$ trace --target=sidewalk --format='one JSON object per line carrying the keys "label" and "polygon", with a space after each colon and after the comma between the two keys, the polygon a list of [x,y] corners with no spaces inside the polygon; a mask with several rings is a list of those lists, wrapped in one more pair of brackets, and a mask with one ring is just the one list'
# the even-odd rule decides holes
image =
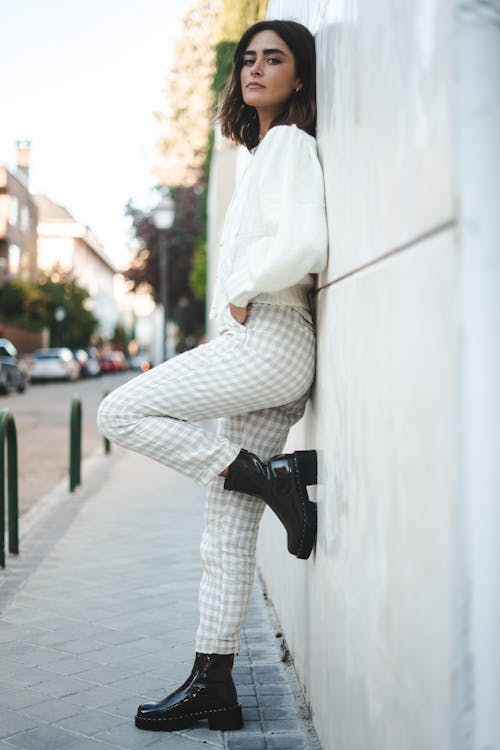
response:
{"label": "sidewalk", "polygon": [[243,635],[241,653],[236,657],[233,673],[243,711],[244,729],[234,732],[210,731],[204,722],[197,728],[170,733],[140,731],[132,723],[138,703],[159,699],[182,683],[192,667],[197,616],[197,597],[200,574],[199,544],[203,517],[203,492],[194,484],[146,458],[114,448],[112,456],[92,458],[82,466],[83,485],[72,497],[62,485],[21,521],[21,553],[18,559],[8,556],[6,569],[0,572],[0,746],[28,750],[88,750],[157,748],[193,750],[202,744],[228,750],[288,749],[320,750],[292,668],[280,662],[273,611],[264,599],[258,579],[254,588],[251,609]]}

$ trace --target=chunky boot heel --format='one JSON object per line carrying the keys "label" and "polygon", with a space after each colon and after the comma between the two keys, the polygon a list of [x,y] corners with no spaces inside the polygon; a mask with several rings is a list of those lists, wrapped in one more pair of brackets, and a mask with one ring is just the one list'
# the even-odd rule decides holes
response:
{"label": "chunky boot heel", "polygon": [[298,474],[300,478],[305,485],[313,485],[317,484],[317,452],[314,450],[310,450],[306,451],[295,451],[293,455]]}
{"label": "chunky boot heel", "polygon": [[307,501],[306,505],[307,521],[302,540],[296,555],[298,559],[308,559],[315,544],[317,532],[317,507],[315,503]]}
{"label": "chunky boot heel", "polygon": [[242,729],[243,724],[241,704],[234,707],[209,713],[207,717],[210,730],[215,730],[228,731]]}
{"label": "chunky boot heel", "polygon": [[315,450],[299,451],[292,454],[279,454],[264,462],[254,454],[242,449],[229,468],[223,485],[226,490],[239,492],[258,497],[264,500],[270,508],[277,516],[287,531],[287,546],[290,553],[301,559],[308,559],[315,541],[317,524],[316,505],[309,501],[307,486],[317,484],[317,454]]}

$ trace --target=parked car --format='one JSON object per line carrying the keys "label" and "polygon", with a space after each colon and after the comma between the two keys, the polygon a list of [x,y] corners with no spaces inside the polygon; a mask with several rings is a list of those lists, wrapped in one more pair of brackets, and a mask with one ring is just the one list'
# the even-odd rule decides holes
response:
{"label": "parked car", "polygon": [[120,372],[128,369],[129,367],[128,362],[123,352],[119,351],[107,351],[102,354],[100,364],[102,372]]}
{"label": "parked car", "polygon": [[25,392],[28,377],[26,372],[20,365],[17,350],[9,339],[0,338],[0,394],[5,395],[12,389],[14,389],[21,393]]}
{"label": "parked car", "polygon": [[33,382],[41,380],[48,380],[55,379],[73,381],[79,378],[80,372],[80,365],[75,359],[71,350],[64,347],[58,348],[49,348],[36,350],[33,357],[30,368],[30,377]]}
{"label": "parked car", "polygon": [[80,377],[95,377],[101,373],[101,368],[98,360],[95,354],[91,350],[80,349],[73,351],[73,356],[80,366]]}

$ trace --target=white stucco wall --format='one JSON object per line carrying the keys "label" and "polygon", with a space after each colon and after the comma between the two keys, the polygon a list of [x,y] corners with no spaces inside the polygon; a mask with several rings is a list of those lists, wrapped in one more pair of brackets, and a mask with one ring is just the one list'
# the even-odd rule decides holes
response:
{"label": "white stucco wall", "polygon": [[294,560],[286,551],[284,530],[268,510],[259,535],[258,562],[276,608],[324,750],[500,750],[500,544],[500,460],[500,342],[496,329],[500,314],[500,155],[500,10],[497,3],[426,0],[398,3],[343,0],[269,0],[268,17],[300,20],[316,34],[318,62],[318,146],[324,169],[329,223],[330,255],[328,268],[320,278],[317,298],[318,368],[314,393],[305,417],[290,435],[289,449],[318,448],[321,480],[317,488],[319,531],[316,551],[307,562]]}

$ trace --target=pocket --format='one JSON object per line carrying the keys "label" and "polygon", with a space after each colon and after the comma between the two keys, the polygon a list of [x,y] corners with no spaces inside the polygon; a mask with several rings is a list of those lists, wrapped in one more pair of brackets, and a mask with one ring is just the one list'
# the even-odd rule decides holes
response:
{"label": "pocket", "polygon": [[294,309],[297,315],[297,319],[300,325],[304,326],[304,327],[313,332],[315,332],[315,326],[313,321],[312,316],[305,311],[297,310],[299,309]]}

